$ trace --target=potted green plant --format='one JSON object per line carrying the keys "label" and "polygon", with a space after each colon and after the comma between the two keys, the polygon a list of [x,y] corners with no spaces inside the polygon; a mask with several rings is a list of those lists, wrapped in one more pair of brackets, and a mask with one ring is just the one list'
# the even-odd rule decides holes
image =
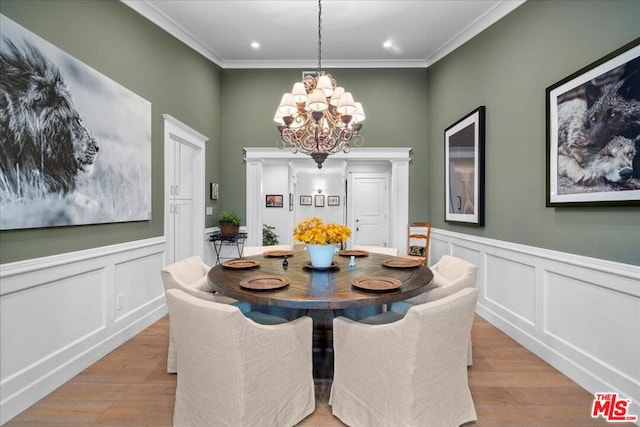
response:
{"label": "potted green plant", "polygon": [[276,228],[274,227],[269,225],[263,224],[263,246],[267,246],[278,245],[279,242],[278,237],[273,230]]}
{"label": "potted green plant", "polygon": [[239,230],[240,222],[240,216],[236,213],[232,211],[221,211],[218,216],[219,226],[221,235],[231,237],[237,235]]}

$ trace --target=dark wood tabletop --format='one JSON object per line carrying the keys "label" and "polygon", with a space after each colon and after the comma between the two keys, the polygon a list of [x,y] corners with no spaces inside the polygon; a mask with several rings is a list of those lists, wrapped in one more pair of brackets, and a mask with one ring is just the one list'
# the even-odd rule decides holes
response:
{"label": "dark wood tabletop", "polygon": [[[334,259],[335,269],[325,270],[316,270],[308,268],[309,258],[306,251],[296,251],[293,256],[287,257],[288,266],[283,268],[283,258],[260,255],[244,258],[259,261],[259,266],[246,269],[236,269],[228,268],[221,264],[211,268],[208,274],[208,280],[212,287],[219,293],[239,300],[257,304],[304,309],[338,309],[387,304],[413,297],[432,288],[433,273],[424,265],[408,268],[395,268],[383,266],[381,262],[394,257],[371,253],[365,257],[356,257],[356,267],[349,267],[350,257],[337,255]],[[352,280],[364,276],[374,276],[398,279],[403,283],[398,289],[387,291],[371,291],[361,290],[352,286]],[[240,281],[259,275],[273,275],[282,276],[289,280],[289,284],[281,289],[254,291],[240,286]]]}

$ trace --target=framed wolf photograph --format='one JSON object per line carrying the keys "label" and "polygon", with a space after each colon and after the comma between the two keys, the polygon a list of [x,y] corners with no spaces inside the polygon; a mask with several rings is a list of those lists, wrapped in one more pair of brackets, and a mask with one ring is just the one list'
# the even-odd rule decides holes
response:
{"label": "framed wolf photograph", "polygon": [[446,129],[444,133],[445,145],[445,221],[450,222],[466,223],[480,226],[484,226],[484,164],[485,142],[485,107],[481,106],[468,114]]}
{"label": "framed wolf photograph", "polygon": [[640,42],[639,38],[560,81],[546,89],[546,130],[547,178],[546,207],[577,206],[605,206],[640,205]]}

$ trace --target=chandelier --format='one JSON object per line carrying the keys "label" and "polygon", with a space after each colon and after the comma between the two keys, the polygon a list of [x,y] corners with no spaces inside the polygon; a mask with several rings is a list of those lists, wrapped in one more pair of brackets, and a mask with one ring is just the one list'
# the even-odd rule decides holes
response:
{"label": "chandelier", "polygon": [[363,145],[365,139],[359,134],[365,117],[362,105],[354,100],[352,94],[338,85],[331,75],[322,71],[321,60],[322,45],[321,40],[321,15],[322,11],[321,0],[318,0],[318,65],[316,74],[306,74],[301,82],[296,82],[291,91],[283,95],[274,117],[280,136],[276,144],[280,148],[291,147],[292,153],[302,152],[312,157],[320,170],[327,157],[340,151],[348,153],[352,146],[359,147]]}

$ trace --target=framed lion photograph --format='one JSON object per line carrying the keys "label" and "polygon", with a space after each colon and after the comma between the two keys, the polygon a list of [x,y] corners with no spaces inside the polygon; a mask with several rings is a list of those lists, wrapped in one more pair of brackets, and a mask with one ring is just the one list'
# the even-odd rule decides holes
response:
{"label": "framed lion photograph", "polygon": [[3,15],[0,15],[0,57],[2,80],[0,87],[3,109],[0,115],[0,210],[0,230],[143,221],[151,219],[151,103]]}

